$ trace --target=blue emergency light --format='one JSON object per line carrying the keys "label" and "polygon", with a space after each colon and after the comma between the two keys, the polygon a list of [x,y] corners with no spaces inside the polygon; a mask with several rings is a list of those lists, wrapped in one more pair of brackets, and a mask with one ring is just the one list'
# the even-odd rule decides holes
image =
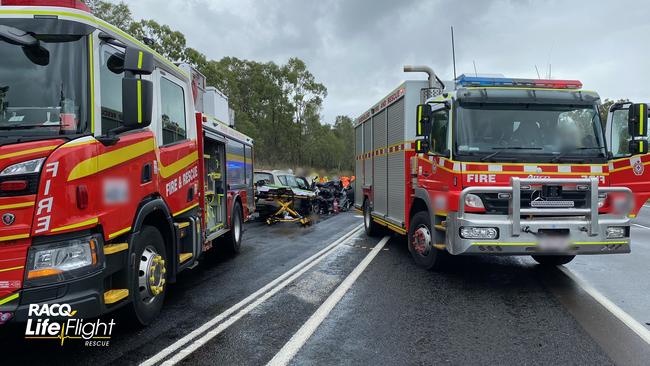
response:
{"label": "blue emergency light", "polygon": [[577,80],[559,80],[537,79],[518,79],[502,77],[468,76],[462,73],[456,80],[457,85],[465,87],[519,87],[553,89],[579,89],[582,87],[582,83]]}

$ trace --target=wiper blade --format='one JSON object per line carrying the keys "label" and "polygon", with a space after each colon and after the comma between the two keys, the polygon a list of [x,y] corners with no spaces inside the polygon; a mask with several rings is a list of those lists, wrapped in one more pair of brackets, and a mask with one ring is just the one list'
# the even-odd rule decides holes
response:
{"label": "wiper blade", "polygon": [[10,124],[12,125],[0,125],[0,130],[12,130],[27,129],[44,128],[55,127],[59,127],[62,125],[60,124],[50,124],[44,125],[40,124],[26,125],[14,124]]}
{"label": "wiper blade", "polygon": [[494,150],[498,150],[483,157],[479,160],[482,162],[486,161],[496,156],[505,150],[542,150],[542,148],[534,147],[495,147],[491,148]]}
{"label": "wiper blade", "polygon": [[[558,162],[567,155],[573,152],[579,151],[590,150],[602,150],[605,148],[603,147],[578,147],[580,148],[576,148],[564,151],[559,154],[552,159],[551,162],[554,163]],[[580,160],[584,161],[584,158]]]}

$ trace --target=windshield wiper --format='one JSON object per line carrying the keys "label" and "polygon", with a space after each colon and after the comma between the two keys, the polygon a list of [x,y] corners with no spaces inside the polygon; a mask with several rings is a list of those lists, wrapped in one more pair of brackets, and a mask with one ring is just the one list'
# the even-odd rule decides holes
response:
{"label": "windshield wiper", "polygon": [[25,129],[44,128],[55,127],[59,127],[62,125],[60,124],[52,124],[44,125],[40,124],[24,125],[16,124],[12,124],[10,125],[0,125],[0,130],[14,130]]}
{"label": "windshield wiper", "polygon": [[603,147],[578,147],[576,148],[570,149],[560,153],[551,160],[551,163],[555,163],[558,162],[568,154],[578,151],[589,150],[602,150],[605,148]]}
{"label": "windshield wiper", "polygon": [[498,150],[483,157],[479,160],[482,162],[486,161],[496,156],[505,150],[542,150],[542,148],[534,147],[493,147],[492,150]]}

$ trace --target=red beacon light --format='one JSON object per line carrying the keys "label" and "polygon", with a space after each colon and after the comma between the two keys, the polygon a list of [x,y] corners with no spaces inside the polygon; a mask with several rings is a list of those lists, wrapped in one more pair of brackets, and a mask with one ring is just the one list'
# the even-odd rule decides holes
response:
{"label": "red beacon light", "polygon": [[577,80],[559,80],[537,79],[533,79],[533,83],[534,87],[542,88],[563,89],[579,89],[583,86],[581,82]]}
{"label": "red beacon light", "polygon": [[80,10],[87,12],[91,12],[89,7],[80,0],[0,0],[0,6],[42,6],[59,7],[70,8]]}
{"label": "red beacon light", "polygon": [[582,83],[577,80],[561,80],[539,79],[521,79],[501,77],[479,76],[470,76],[463,74],[456,79],[457,84],[464,87],[485,87],[518,88],[529,88],[552,89],[578,89],[582,88]]}

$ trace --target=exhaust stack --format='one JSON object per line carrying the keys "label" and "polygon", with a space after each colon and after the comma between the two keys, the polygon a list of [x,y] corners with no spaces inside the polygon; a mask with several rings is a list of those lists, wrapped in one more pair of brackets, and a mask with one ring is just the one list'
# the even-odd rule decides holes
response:
{"label": "exhaust stack", "polygon": [[420,65],[416,66],[409,65],[405,65],[403,68],[404,73],[405,72],[423,72],[428,74],[428,75],[429,88],[435,88],[434,84],[434,80],[438,81],[443,87],[444,89],[444,84],[438,79],[432,68],[425,66]]}

